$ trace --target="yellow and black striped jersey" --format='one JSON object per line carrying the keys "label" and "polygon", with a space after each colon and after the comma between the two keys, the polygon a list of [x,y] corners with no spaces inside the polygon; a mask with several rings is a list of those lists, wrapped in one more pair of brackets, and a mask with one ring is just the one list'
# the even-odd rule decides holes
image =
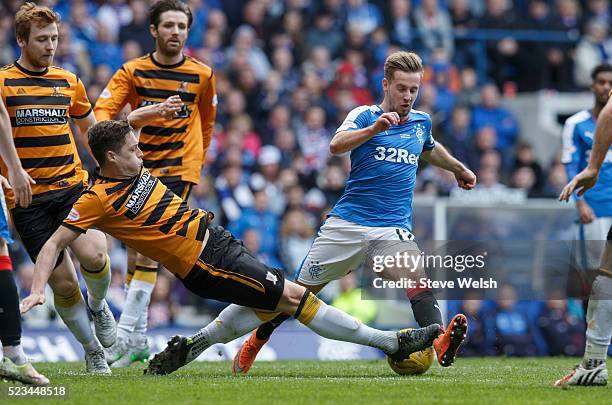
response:
{"label": "yellow and black striped jersey", "polygon": [[128,246],[148,257],[163,264],[167,269],[183,278],[189,273],[200,254],[211,214],[199,209],[191,209],[186,202],[176,195],[146,169],[142,169],[139,175],[129,179],[114,179],[95,174],[93,184],[81,195],[63,224],[74,231],[83,232],[94,227],[121,240]]}
{"label": "yellow and black striped jersey", "polygon": [[[41,72],[31,72],[16,62],[0,69],[0,92],[10,117],[14,143],[23,167],[36,182],[32,187],[34,201],[40,201],[56,192],[87,181],[87,174],[81,167],[81,163],[69,123],[69,118],[85,118],[92,110],[83,84],[75,74],[61,68],[52,66]],[[5,189],[8,206],[13,209],[15,203],[13,193]],[[5,163],[0,160],[0,173],[6,176],[7,170]]]}
{"label": "yellow and black striped jersey", "polygon": [[211,68],[195,59],[187,56],[180,63],[173,65],[162,65],[151,54],[126,62],[114,75],[96,102],[94,111],[98,121],[113,119],[128,102],[132,110],[148,105],[159,103],[173,95],[180,95],[185,105],[174,119],[158,119],[143,127],[140,136],[140,148],[144,155],[144,166],[158,177],[169,177],[180,176],[181,180],[198,184],[200,178],[200,174],[212,136],[217,104],[214,75]]}

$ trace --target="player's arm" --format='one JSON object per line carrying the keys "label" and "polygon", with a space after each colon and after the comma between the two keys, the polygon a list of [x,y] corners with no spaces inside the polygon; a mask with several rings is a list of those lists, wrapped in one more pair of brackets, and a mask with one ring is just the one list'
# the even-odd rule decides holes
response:
{"label": "player's arm", "polygon": [[44,304],[45,300],[44,290],[50,276],[61,251],[63,251],[73,241],[80,235],[80,233],[65,226],[60,226],[42,248],[37,258],[35,267],[30,295],[23,300],[20,307],[22,315],[35,306]]}
{"label": "player's arm", "polygon": [[128,71],[124,65],[114,74],[98,98],[95,104],[94,113],[98,121],[109,120],[114,119],[123,108],[127,104],[132,86],[132,81]]}
{"label": "player's arm", "polygon": [[179,95],[172,95],[161,103],[142,107],[132,111],[127,118],[128,123],[135,132],[135,134],[138,138],[141,128],[145,126],[152,120],[160,118],[170,119],[182,108],[183,104]]}
{"label": "player's arm", "polygon": [[578,189],[577,195],[582,196],[585,192],[596,184],[600,168],[612,143],[612,96],[601,111],[598,117],[593,146],[589,162],[586,168],[572,179],[563,189],[560,194],[559,200],[564,201],[568,201],[573,192]]}
{"label": "player's arm", "polygon": [[204,164],[206,160],[206,155],[212,139],[217,109],[217,99],[215,79],[214,74],[211,74],[208,85],[201,96],[199,105],[198,106],[200,115],[203,146],[203,159],[202,164]]}
{"label": "player's arm", "polygon": [[10,122],[10,118],[4,104],[0,98],[0,155],[2,159],[8,167],[8,179],[16,199],[16,203],[20,206],[25,208],[30,205],[32,198],[31,184],[35,184],[35,182],[23,168],[15,147],[12,135],[12,131]]}
{"label": "player's arm", "polygon": [[360,127],[359,122],[359,115],[354,121],[350,119],[350,114],[331,140],[330,145],[330,152],[335,155],[341,154],[352,150],[358,147],[379,133],[387,130],[393,125],[397,125],[400,121],[399,115],[395,112],[388,112],[381,115],[372,125],[364,127]]}
{"label": "player's arm", "polygon": [[465,165],[451,155],[440,143],[436,142],[433,149],[422,151],[421,158],[433,165],[449,171],[453,173],[457,181],[459,187],[466,190],[470,190],[474,188],[476,184],[476,177],[472,171],[468,169]]}

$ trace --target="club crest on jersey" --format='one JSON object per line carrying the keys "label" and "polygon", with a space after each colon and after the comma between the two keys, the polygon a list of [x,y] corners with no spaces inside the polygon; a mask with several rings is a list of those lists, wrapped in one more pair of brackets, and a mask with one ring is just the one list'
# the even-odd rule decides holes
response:
{"label": "club crest on jersey", "polygon": [[184,81],[183,81],[177,90],[179,92],[187,92],[188,90],[188,82]]}
{"label": "club crest on jersey", "polygon": [[266,278],[266,280],[271,281],[275,286],[278,281],[278,277],[269,271],[267,271]]}
{"label": "club crest on jersey", "polygon": [[53,87],[53,92],[52,96],[57,97],[61,97],[65,96],[60,92],[60,87]]}
{"label": "club crest on jersey", "polygon": [[424,144],[424,132],[423,128],[419,125],[417,125],[415,132],[415,134],[417,138],[421,145]]}

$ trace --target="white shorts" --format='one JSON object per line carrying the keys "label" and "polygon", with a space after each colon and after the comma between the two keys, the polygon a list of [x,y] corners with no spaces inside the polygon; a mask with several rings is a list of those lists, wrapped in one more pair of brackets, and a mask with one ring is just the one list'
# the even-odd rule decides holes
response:
{"label": "white shorts", "polygon": [[579,265],[588,269],[599,269],[602,254],[606,241],[608,232],[612,224],[612,217],[599,217],[589,224],[577,224],[577,231],[578,248],[577,257],[579,261]]}
{"label": "white shorts", "polygon": [[[419,250],[412,234],[406,228],[384,227],[371,227],[363,226],[335,217],[329,217],[322,226],[306,257],[301,264],[296,280],[303,284],[310,285],[321,285],[341,278],[350,271],[358,268],[368,254],[394,254],[398,252]],[[375,242],[386,242],[381,244]]]}

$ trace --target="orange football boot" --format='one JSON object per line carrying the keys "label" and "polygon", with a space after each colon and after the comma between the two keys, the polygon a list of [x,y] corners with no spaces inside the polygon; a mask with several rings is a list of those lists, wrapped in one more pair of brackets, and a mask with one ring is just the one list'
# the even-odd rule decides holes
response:
{"label": "orange football boot", "polygon": [[467,318],[462,314],[456,314],[449,324],[445,332],[434,340],[433,347],[436,352],[439,364],[443,367],[447,367],[453,364],[458,350],[461,344],[467,336],[468,326]]}
{"label": "orange football boot", "polygon": [[247,374],[255,360],[258,353],[269,339],[262,340],[257,338],[256,334],[257,330],[255,330],[243,344],[236,354],[232,364],[232,374]]}

